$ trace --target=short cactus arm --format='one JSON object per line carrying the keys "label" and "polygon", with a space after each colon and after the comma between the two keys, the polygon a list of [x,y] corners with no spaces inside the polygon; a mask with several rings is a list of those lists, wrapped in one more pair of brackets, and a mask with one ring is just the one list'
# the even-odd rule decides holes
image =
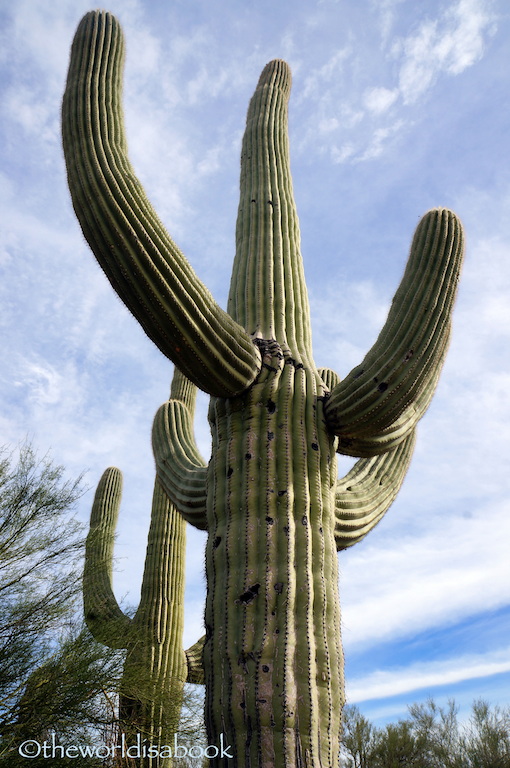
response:
{"label": "short cactus arm", "polygon": [[[354,449],[357,440],[364,441],[367,447],[374,440],[377,452],[390,449],[410,433],[428,406],[444,360],[450,332],[450,321],[463,255],[463,234],[460,222],[453,212],[445,209],[435,209],[425,215],[416,230],[407,267],[400,286],[395,296],[385,325],[378,339],[361,364],[333,389],[325,408],[328,427],[340,438],[339,451],[355,455],[368,455],[362,451],[356,453]],[[395,429],[400,433],[392,440],[388,440],[388,434]]]}
{"label": "short cactus arm", "polygon": [[415,442],[415,429],[394,450],[369,459],[360,459],[348,474],[337,483],[336,496],[336,510],[335,541],[339,551],[354,545],[363,539],[380,521],[394,500],[402,484],[411,460]]}
{"label": "short cactus arm", "polygon": [[203,662],[203,653],[206,637],[202,636],[195,644],[185,651],[187,666],[187,683],[204,684],[205,680]]}
{"label": "short cactus arm", "polygon": [[122,488],[122,474],[117,468],[111,467],[104,472],[96,490],[91,516],[89,533],[87,537],[83,581],[84,609],[86,622],[95,639],[112,648],[126,648],[132,633],[132,620],[122,612],[117,602],[112,589],[112,564],[115,530],[119,511]]}
{"label": "short cactus arm", "polygon": [[196,390],[193,384],[176,368],[172,384],[171,398],[158,409],[153,424],[152,439],[158,479],[170,499],[185,519],[194,526],[202,530],[206,530],[206,483],[207,469],[194,440],[193,424]]}
{"label": "short cactus arm", "polygon": [[260,355],[247,332],[218,306],[160,223],[131,167],[127,155],[121,103],[121,80],[123,61],[123,37],[119,24],[110,13],[95,11],[85,15],[79,26],[73,43],[67,85],[63,103],[63,139],[69,185],[75,210],[84,233],[98,261],[118,294],[160,350],[183,370],[195,384],[208,393],[220,396],[231,396],[244,390],[252,383],[260,368]]}

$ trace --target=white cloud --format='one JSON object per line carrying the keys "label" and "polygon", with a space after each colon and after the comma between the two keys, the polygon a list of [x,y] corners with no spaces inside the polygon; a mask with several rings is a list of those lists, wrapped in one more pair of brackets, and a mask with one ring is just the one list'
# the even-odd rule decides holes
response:
{"label": "white cloud", "polygon": [[485,506],[471,507],[464,516],[461,511],[447,515],[440,509],[430,510],[427,516],[417,520],[418,530],[408,532],[401,526],[396,528],[397,538],[387,534],[374,545],[369,543],[341,556],[341,590],[343,597],[343,636],[346,647],[368,647],[379,642],[403,638],[428,629],[451,624],[474,614],[506,605],[508,601],[507,585],[510,581],[510,561],[508,557],[508,542],[510,538],[510,505],[505,500]]}
{"label": "white cloud", "polygon": [[411,104],[421,97],[433,84],[441,72],[452,75],[458,75],[482,57],[485,46],[485,37],[494,31],[493,16],[486,11],[487,5],[478,0],[459,0],[455,6],[450,6],[437,20],[424,20],[415,32],[395,44],[394,51],[401,58],[399,80],[399,87],[404,104]]}
{"label": "white cloud", "polygon": [[366,108],[371,112],[377,114],[381,114],[387,111],[394,103],[398,97],[398,91],[394,89],[390,89],[383,87],[375,87],[367,90],[364,95],[364,103]]}
{"label": "white cloud", "polygon": [[374,671],[365,677],[346,681],[348,703],[356,703],[376,699],[381,699],[409,693],[422,689],[443,686],[450,686],[458,682],[495,675],[510,671],[510,646],[482,655],[465,655],[434,662],[414,663],[405,667]]}

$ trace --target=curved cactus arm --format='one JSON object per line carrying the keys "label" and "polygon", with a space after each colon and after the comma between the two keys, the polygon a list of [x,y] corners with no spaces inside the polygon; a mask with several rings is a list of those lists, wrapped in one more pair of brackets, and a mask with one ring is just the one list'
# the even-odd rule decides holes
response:
{"label": "curved cactus arm", "polygon": [[206,489],[207,469],[195,443],[193,428],[194,402],[196,390],[192,384],[176,369],[172,383],[171,398],[159,408],[153,421],[152,441],[158,479],[170,499],[185,519],[194,526],[202,530],[207,530],[206,513]]}
{"label": "curved cactus arm", "polygon": [[253,382],[261,366],[260,354],[247,332],[219,307],[167,233],[150,204],[128,161],[121,103],[121,84],[124,45],[122,31],[115,17],[106,12],[94,11],[85,15],[78,28],[73,42],[67,84],[62,108],[64,153],[73,205],[85,236],[112,285],[148,335],[165,355],[179,366],[198,387],[211,394],[227,397],[241,392]]}
{"label": "curved cactus arm", "polygon": [[187,683],[204,684],[205,680],[203,664],[203,651],[206,638],[204,634],[195,644],[185,651],[185,653],[187,664]]}
{"label": "curved cactus arm", "polygon": [[[333,389],[325,407],[325,413],[328,426],[340,439],[339,451],[343,453],[342,441],[368,440],[382,436],[402,417],[399,428],[406,422],[397,441],[403,440],[414,427],[428,406],[434,390],[431,382],[436,382],[445,357],[450,331],[450,321],[463,255],[463,235],[461,223],[454,213],[445,209],[434,209],[425,215],[418,226],[412,244],[409,260],[400,286],[395,295],[386,323],[376,342],[361,364]],[[385,451],[394,446],[394,441],[386,444]]]}
{"label": "curved cactus arm", "polygon": [[[416,402],[411,403],[393,423],[373,436],[365,436],[357,438],[343,437],[338,438],[337,452],[348,456],[368,458],[393,450],[411,433],[427,409],[436,387],[441,373],[441,365],[437,365],[433,359],[431,367],[432,374],[424,387],[421,398]],[[437,354],[437,358],[446,351],[446,344],[444,350],[440,349]]]}
{"label": "curved cactus arm", "polygon": [[89,532],[86,542],[85,560],[83,580],[84,611],[86,623],[95,639],[112,648],[126,648],[129,644],[133,626],[132,620],[120,609],[112,589],[112,563],[115,531],[119,510],[122,491],[122,474],[116,467],[110,467],[103,474],[96,490],[92,509]]}
{"label": "curved cactus arm", "polygon": [[366,536],[380,521],[394,500],[402,484],[411,460],[415,442],[415,429],[394,450],[369,459],[360,459],[345,477],[338,481],[335,496],[336,508],[335,541],[339,551],[354,545]]}

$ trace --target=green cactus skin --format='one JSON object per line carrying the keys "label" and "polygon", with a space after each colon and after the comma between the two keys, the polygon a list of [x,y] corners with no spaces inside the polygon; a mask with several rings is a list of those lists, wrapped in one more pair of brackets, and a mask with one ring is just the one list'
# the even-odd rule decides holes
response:
{"label": "green cactus skin", "polygon": [[[241,192],[236,234],[236,249],[227,315],[216,306],[159,223],[128,163],[120,102],[122,50],[121,28],[110,14],[94,12],[83,18],[75,37],[63,110],[64,148],[73,203],[85,235],[115,289],[162,351],[182,369],[192,383],[212,395],[209,412],[213,451],[207,468],[194,445],[189,411],[177,404],[161,408],[154,423],[153,444],[159,481],[189,523],[208,530],[206,553],[207,593],[203,655],[206,690],[206,721],[210,745],[219,743],[220,733],[233,750],[235,768],[324,768],[338,764],[343,687],[337,552],[361,540],[380,520],[398,492],[411,458],[417,421],[426,410],[438,378],[448,342],[451,312],[463,254],[463,234],[456,215],[442,208],[428,212],[417,229],[405,275],[380,336],[364,360],[341,383],[334,371],[314,367],[309,313],[290,172],[287,131],[290,70],[278,59],[265,67],[249,107],[241,161]],[[344,479],[337,481],[336,451],[360,458]],[[217,759],[211,765],[232,766],[230,758]]]}
{"label": "green cactus skin", "polygon": [[[120,695],[120,721],[123,731],[134,737],[140,732],[152,745],[172,744],[179,720],[184,680],[199,683],[204,681],[202,661],[203,639],[185,653],[181,647],[184,624],[184,578],[186,535],[184,518],[170,501],[159,481],[155,482],[144,572],[139,606],[133,618],[126,616],[117,604],[112,587],[112,562],[114,539],[122,491],[122,474],[113,466],[104,472],[96,491],[87,541],[83,585],[85,619],[94,637],[110,647],[127,649]],[[189,413],[193,413],[196,389],[176,370],[171,392]],[[138,762],[142,766],[172,765],[170,759],[148,757]]]}

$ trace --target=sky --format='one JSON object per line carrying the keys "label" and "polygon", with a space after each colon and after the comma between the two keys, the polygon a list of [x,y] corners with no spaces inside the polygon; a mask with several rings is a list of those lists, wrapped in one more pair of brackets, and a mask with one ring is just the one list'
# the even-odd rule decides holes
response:
{"label": "sky", "polygon": [[[510,178],[508,167],[510,48],[510,8],[506,0],[262,0],[250,4],[239,0],[111,0],[106,8],[118,16],[126,35],[125,116],[131,161],[162,221],[219,303],[225,307],[234,248],[240,146],[248,103],[265,63],[283,57],[293,70],[290,116],[291,162],[311,307],[315,361],[345,376],[360,361],[378,336],[404,268],[412,235],[420,217],[432,206],[450,206],[463,220],[467,245],[448,356],[433,403],[419,425],[417,448],[402,491],[382,522],[364,541],[339,556],[347,700],[378,724],[406,716],[407,705],[433,697],[440,705],[454,697],[463,716],[476,698],[510,707],[510,365]],[[60,141],[60,108],[72,37],[82,15],[93,8],[84,0],[0,0],[0,185],[1,207],[0,248],[0,445],[15,447],[28,438],[42,456],[46,451],[74,477],[84,470],[88,489],[77,512],[87,522],[96,484],[106,466],[116,465],[124,472],[124,493],[116,544],[115,591],[125,606],[137,604],[155,473],[149,436],[155,411],[168,397],[172,368],[117,298],[86,245],[71,207]],[[202,633],[204,534],[188,528],[185,646],[192,644]],[[210,455],[206,396],[201,396],[197,407],[196,438],[204,457]],[[344,475],[353,462],[343,458],[340,473]]]}

